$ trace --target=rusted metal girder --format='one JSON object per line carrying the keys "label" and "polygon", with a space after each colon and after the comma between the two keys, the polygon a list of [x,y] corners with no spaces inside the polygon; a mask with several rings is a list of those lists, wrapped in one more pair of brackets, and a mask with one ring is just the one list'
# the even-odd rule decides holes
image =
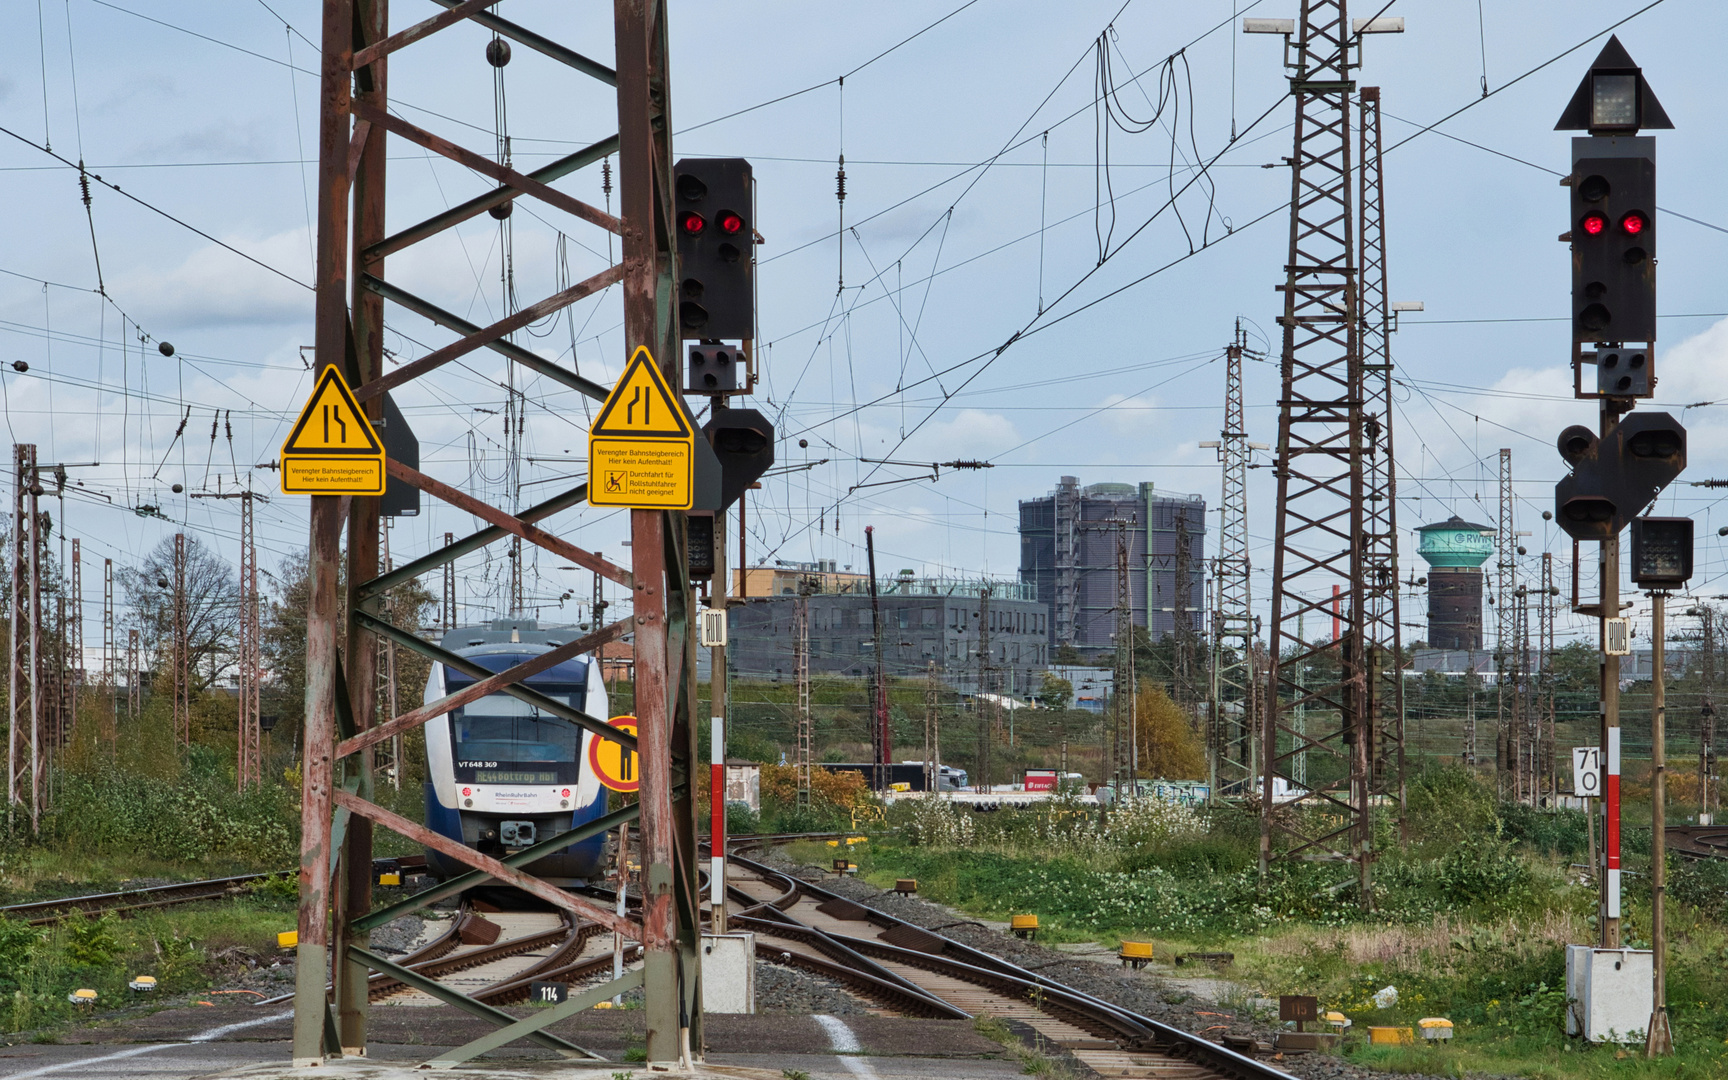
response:
{"label": "rusted metal girder", "polygon": [[[1269,642],[1270,654],[1261,800],[1261,871],[1276,859],[1331,858],[1356,864],[1360,903],[1372,906],[1369,764],[1373,734],[1368,707],[1364,647],[1364,478],[1363,397],[1350,128],[1354,39],[1344,0],[1303,0],[1291,84],[1295,112],[1290,233],[1283,294],[1280,416],[1276,466],[1277,502]],[[1333,640],[1305,640],[1301,625],[1311,627],[1334,626]],[[1329,758],[1344,768],[1321,766]]]}
{"label": "rusted metal girder", "polygon": [[[359,592],[362,597],[378,595],[440,567],[446,567],[455,560],[509,534],[509,530],[499,526],[489,526],[458,541],[452,539],[452,534],[447,533],[445,546],[360,585]],[[532,523],[586,502],[587,486],[586,483],[515,515],[519,522]],[[453,628],[453,603],[446,602],[446,619]]]}
{"label": "rusted metal girder", "polygon": [[[296,1064],[317,1064],[330,1055],[365,1052],[368,970],[390,965],[368,949],[372,825],[377,823],[477,869],[468,885],[491,877],[645,943],[650,1061],[677,1062],[700,1037],[695,899],[694,817],[687,783],[694,749],[692,640],[686,631],[693,600],[683,570],[683,514],[633,512],[633,568],[620,567],[533,524],[585,502],[585,485],[516,515],[392,460],[389,474],[486,521],[488,527],[391,571],[380,567],[377,497],[314,496],[311,505],[300,913],[293,1052]],[[623,282],[628,345],[647,344],[669,372],[677,362],[678,341],[672,319],[673,258],[664,3],[619,3],[615,15],[620,74],[486,10],[491,0],[436,0],[449,10],[391,36],[386,0],[329,0],[323,5],[316,268],[317,368],[340,367],[373,423],[381,417],[384,391],[436,375],[448,361],[485,347],[587,396],[605,398],[608,389],[510,342],[509,334],[611,284]],[[519,870],[537,848],[495,860],[371,803],[373,747],[489,692],[510,694],[641,754],[639,815],[644,836],[645,915],[639,923],[546,884]],[[411,45],[460,22],[472,21],[619,89],[620,134],[525,175],[389,114],[385,65],[412,56]],[[385,592],[510,535],[538,545],[635,591],[634,615],[500,673],[492,673],[380,617]],[[622,262],[487,327],[478,327],[386,281],[383,260],[491,207],[519,197],[534,199],[625,237]],[[638,657],[636,738],[530,688],[522,681],[560,661],[621,637],[634,632]],[[402,137],[501,182],[502,187],[392,236],[384,234],[388,137]],[[476,684],[395,717],[377,717],[376,671],[379,640],[415,650],[475,679]],[[455,331],[459,339],[384,376],[382,339],[386,301]],[[615,218],[547,185],[611,152],[620,154],[621,214]],[[346,605],[337,594],[343,526],[347,526]],[[334,1009],[326,1006],[324,971],[334,956]],[[436,888],[406,902],[408,911],[448,893]]]}
{"label": "rusted metal girder", "polygon": [[[647,1058],[650,1063],[687,1060],[701,1041],[697,948],[695,817],[689,794],[675,801],[670,782],[678,764],[696,760],[694,640],[687,632],[693,600],[683,573],[685,514],[639,509],[631,511],[634,618],[636,623],[635,686],[641,776],[642,943],[644,947]],[[666,7],[663,0],[614,0],[619,123],[625,354],[646,346],[672,385],[679,375],[679,335],[674,313],[676,248],[672,224],[671,129]]]}
{"label": "rusted metal girder", "polygon": [[522,522],[517,518],[453,487],[436,480],[392,458],[388,463],[389,474],[517,536],[627,587],[633,582],[630,572],[605,559]]}
{"label": "rusted metal girder", "polygon": [[384,741],[462,706],[522,681],[534,675],[624,637],[630,630],[629,620],[620,620],[602,629],[555,648],[488,678],[479,680],[462,689],[402,714],[382,725],[366,731],[338,744],[335,755],[339,759]]}

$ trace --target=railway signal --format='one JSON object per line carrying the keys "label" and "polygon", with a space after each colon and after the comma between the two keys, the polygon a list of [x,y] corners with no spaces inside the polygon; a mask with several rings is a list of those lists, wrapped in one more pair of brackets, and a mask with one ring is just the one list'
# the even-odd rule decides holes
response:
{"label": "railway signal", "polygon": [[703,430],[720,464],[720,509],[730,506],[774,464],[775,427],[757,410],[716,406]]}
{"label": "railway signal", "polygon": [[1641,589],[1664,590],[1681,588],[1693,574],[1694,524],[1690,517],[1636,517],[1631,524],[1631,578]]}
{"label": "railway signal", "polygon": [[1573,341],[1578,342],[1652,342],[1656,335],[1656,304],[1655,147],[1653,137],[1575,139],[1571,180]]}
{"label": "railway signal", "polygon": [[1601,438],[1584,425],[1573,425],[1561,433],[1557,449],[1573,470],[1556,485],[1556,521],[1573,539],[1605,541],[1616,537],[1686,466],[1687,430],[1668,413],[1631,413]]}
{"label": "railway signal", "polygon": [[679,268],[679,324],[682,338],[748,340],[754,337],[753,248],[753,178],[750,163],[742,158],[684,158],[674,166],[675,222]]}

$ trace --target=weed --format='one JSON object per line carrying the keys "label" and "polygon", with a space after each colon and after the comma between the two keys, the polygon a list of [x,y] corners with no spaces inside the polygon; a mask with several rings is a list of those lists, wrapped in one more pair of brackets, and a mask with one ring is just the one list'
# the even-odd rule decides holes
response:
{"label": "weed", "polygon": [[639,1046],[631,1046],[626,1049],[623,1056],[623,1060],[630,1062],[645,1062],[647,1059],[647,1051],[645,1047]]}
{"label": "weed", "polygon": [[1009,1025],[1003,1020],[987,1013],[979,1013],[974,1018],[974,1031],[986,1038],[1005,1045],[1017,1041]]}
{"label": "weed", "polygon": [[782,1076],[783,1080],[810,1080],[810,1076],[807,1071],[788,1068],[782,1070]]}
{"label": "weed", "polygon": [[27,967],[30,953],[41,943],[45,936],[43,931],[21,920],[0,917],[0,987],[16,987],[19,974]]}
{"label": "weed", "polygon": [[981,1012],[974,1017],[974,1031],[986,1038],[1003,1046],[1021,1065],[1022,1074],[1043,1077],[1047,1080],[1070,1080],[1071,1074],[1062,1064],[1038,1048],[1028,1046],[1016,1035],[1009,1024],[1000,1018]]}
{"label": "weed", "polygon": [[123,947],[116,934],[118,917],[109,913],[94,918],[74,919],[67,923],[63,947],[66,957],[76,965],[99,966],[110,964]]}

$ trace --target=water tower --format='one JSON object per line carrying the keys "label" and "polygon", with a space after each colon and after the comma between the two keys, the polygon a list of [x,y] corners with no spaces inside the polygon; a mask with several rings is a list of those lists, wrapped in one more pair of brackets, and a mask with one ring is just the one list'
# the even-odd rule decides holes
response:
{"label": "water tower", "polygon": [[1484,579],[1480,567],[1494,551],[1494,530],[1488,526],[1467,522],[1455,515],[1444,522],[1422,526],[1416,530],[1419,536],[1418,554],[1428,563],[1428,644],[1434,648],[1454,650],[1477,650],[1482,648]]}

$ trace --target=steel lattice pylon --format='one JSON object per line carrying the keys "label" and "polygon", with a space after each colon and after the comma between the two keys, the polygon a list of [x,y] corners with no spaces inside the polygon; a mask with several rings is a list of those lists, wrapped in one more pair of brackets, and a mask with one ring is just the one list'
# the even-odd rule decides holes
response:
{"label": "steel lattice pylon", "polygon": [[1699,728],[1699,750],[1697,772],[1699,791],[1699,821],[1704,824],[1717,807],[1719,795],[1716,772],[1714,686],[1716,674],[1716,646],[1717,609],[1707,604],[1699,604],[1696,611],[1700,619],[1700,672],[1701,694]]}
{"label": "steel lattice pylon", "polygon": [[[1303,0],[1290,90],[1295,100],[1290,239],[1283,294],[1280,416],[1276,463],[1277,505],[1269,643],[1268,722],[1264,728],[1260,863],[1263,872],[1273,859],[1335,858],[1356,864],[1360,902],[1372,906],[1372,833],[1368,813],[1371,737],[1363,658],[1364,466],[1363,411],[1353,203],[1350,54],[1353,38],[1344,0]],[[1332,642],[1306,642],[1297,627],[1309,612],[1321,626],[1329,616],[1338,632]],[[1308,785],[1297,786],[1291,770],[1301,756],[1307,759]],[[1305,712],[1304,732],[1291,722],[1295,711]],[[1303,686],[1297,675],[1312,666]]]}
{"label": "steel lattice pylon", "polygon": [[1250,456],[1243,403],[1242,362],[1247,350],[1245,333],[1238,319],[1233,343],[1226,348],[1225,411],[1218,452],[1223,467],[1218,550],[1214,571],[1216,602],[1214,613],[1210,739],[1211,786],[1215,797],[1241,794],[1257,785],[1259,756],[1255,703],[1253,651],[1254,624],[1251,606],[1249,539],[1247,525],[1247,470]]}
{"label": "steel lattice pylon", "polygon": [[1137,677],[1135,667],[1134,628],[1127,522],[1119,519],[1109,519],[1115,526],[1117,537],[1116,567],[1117,573],[1117,600],[1115,610],[1116,657],[1113,679],[1116,728],[1113,751],[1113,776],[1119,798],[1132,789],[1132,781],[1139,776],[1139,736],[1137,720]]}
{"label": "steel lattice pylon", "polygon": [[[118,728],[118,682],[121,664],[115,634],[116,629],[115,618],[113,564],[111,557],[103,559],[103,683],[107,691],[109,700],[109,715],[104,734],[111,741],[116,737]],[[127,682],[133,678],[128,674]]]}
{"label": "steel lattice pylon", "polygon": [[1544,552],[1542,556],[1541,587],[1539,610],[1539,662],[1537,673],[1536,711],[1539,730],[1538,777],[1538,795],[1548,797],[1547,805],[1556,805],[1555,797],[1558,793],[1558,775],[1556,771],[1555,718],[1555,674],[1553,670],[1556,600],[1559,593],[1554,581],[1552,552]]}
{"label": "steel lattice pylon", "polygon": [[1395,321],[1388,294],[1386,227],[1381,132],[1381,89],[1367,86],[1360,92],[1360,299],[1365,482],[1363,578],[1364,642],[1368,658],[1366,683],[1374,742],[1371,761],[1373,794],[1395,800],[1402,839],[1405,831],[1405,745],[1403,659],[1400,615],[1396,469],[1392,388],[1394,367],[1390,347]]}
{"label": "steel lattice pylon", "polygon": [[1513,594],[1516,587],[1515,547],[1516,543],[1510,448],[1501,448],[1498,457],[1498,511],[1496,521],[1496,553],[1494,593],[1490,601],[1496,609],[1496,634],[1495,647],[1497,716],[1495,771],[1501,794],[1516,797],[1514,712],[1515,698],[1508,693],[1516,681],[1517,630]]}
{"label": "steel lattice pylon", "polygon": [[174,537],[172,569],[172,634],[171,655],[174,729],[177,747],[189,748],[191,744],[191,704],[189,680],[191,670],[188,620],[187,575],[187,550],[185,533],[177,533]]}
{"label": "steel lattice pylon", "polygon": [[794,602],[794,662],[797,703],[797,745],[795,766],[797,782],[797,802],[799,806],[808,806],[811,801],[811,789],[813,762],[813,723],[811,713],[809,670],[808,660],[809,654],[808,582],[800,581]]}
{"label": "steel lattice pylon", "polygon": [[69,574],[70,616],[64,620],[64,649],[67,657],[66,670],[66,709],[61,736],[63,746],[78,726],[79,694],[80,683],[84,681],[82,563],[81,540],[72,538]]}
{"label": "steel lattice pylon", "polygon": [[41,491],[37,469],[37,450],[35,444],[14,444],[14,493],[10,543],[10,600],[9,604],[10,652],[8,687],[8,759],[7,820],[9,833],[17,828],[14,816],[24,809],[32,835],[38,831],[44,780],[41,740],[40,631],[40,548],[38,498]]}
{"label": "steel lattice pylon", "polygon": [[[457,889],[494,880],[642,944],[643,967],[524,1020],[485,1011],[501,1030],[439,1055],[452,1065],[522,1037],[573,1058],[589,1052],[542,1029],[589,1004],[641,986],[647,1060],[658,1068],[687,1067],[702,1038],[693,768],[696,736],[694,601],[685,549],[687,520],[682,512],[632,509],[629,567],[563,540],[553,516],[588,502],[585,482],[521,511],[509,511],[391,457],[387,476],[485,521],[485,528],[388,570],[380,557],[378,496],[314,495],[310,511],[299,918],[293,1054],[298,1066],[366,1048],[369,970],[385,971],[451,1005],[477,1012],[473,1001],[368,949],[370,930],[434,900],[436,889],[372,911],[372,829],[378,824],[469,867]],[[387,0],[327,0],[322,4],[315,323],[317,375],[343,370],[366,417],[376,426],[389,391],[445,377],[444,365],[487,349],[569,391],[600,401],[609,389],[511,340],[513,334],[613,285],[622,286],[624,357],[644,348],[675,386],[682,348],[672,305],[677,290],[667,12],[664,0],[613,0],[613,68],[500,16],[483,0],[437,0],[444,11],[391,33]],[[478,695],[505,693],[638,755],[638,801],[499,860],[373,803],[373,749]],[[407,120],[389,106],[387,68],[417,61],[417,44],[434,35],[470,33],[475,24],[521,47],[521,59],[614,89],[618,132],[524,174]],[[626,588],[633,613],[500,672],[492,672],[390,620],[384,602],[391,589],[437,571],[471,552],[510,538],[544,549]],[[620,236],[619,261],[488,326],[475,326],[401,283],[428,281],[421,242],[517,200]],[[519,870],[537,857],[637,820],[642,884],[637,910],[626,915]],[[546,667],[595,652],[633,632],[635,736],[524,683]],[[406,144],[442,157],[497,186],[393,233],[387,231],[387,150]],[[376,641],[385,639],[476,681],[472,685],[395,717],[379,716]],[[385,371],[385,303],[436,324],[446,344]],[[617,217],[581,201],[552,183],[616,154],[621,198]],[[334,989],[333,1015],[326,987],[327,963]]]}
{"label": "steel lattice pylon", "polygon": [[254,495],[249,491],[241,494],[241,528],[239,580],[240,600],[238,647],[238,672],[237,763],[238,786],[242,791],[250,785],[260,783],[262,778],[260,708],[260,692],[262,676],[257,557],[254,527]]}

